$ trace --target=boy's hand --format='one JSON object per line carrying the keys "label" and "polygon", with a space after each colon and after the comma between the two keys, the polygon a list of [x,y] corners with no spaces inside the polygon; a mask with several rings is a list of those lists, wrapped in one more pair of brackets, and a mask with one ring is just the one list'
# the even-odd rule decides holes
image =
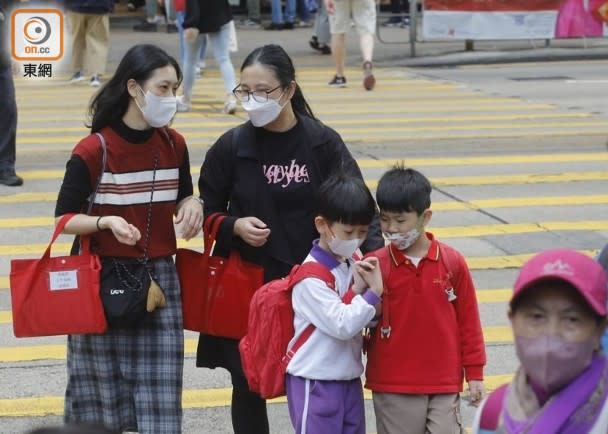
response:
{"label": "boy's hand", "polygon": [[475,407],[479,406],[485,395],[485,387],[482,381],[474,380],[468,381],[469,392],[471,399],[471,405],[475,406]]}
{"label": "boy's hand", "polygon": [[360,267],[361,269],[360,263],[363,261],[358,261],[354,263],[353,276],[353,284],[351,288],[355,294],[361,294],[367,285],[360,273]]}
{"label": "boy's hand", "polygon": [[383,284],[381,272],[378,258],[374,257],[370,257],[360,261],[362,263],[358,265],[361,276],[370,288],[372,290],[379,296],[382,296],[383,290]]}

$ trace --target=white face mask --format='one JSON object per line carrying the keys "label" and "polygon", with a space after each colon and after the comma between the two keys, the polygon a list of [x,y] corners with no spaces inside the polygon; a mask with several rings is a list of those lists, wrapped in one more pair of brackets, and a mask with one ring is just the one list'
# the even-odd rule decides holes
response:
{"label": "white face mask", "polygon": [[406,232],[402,233],[386,233],[384,234],[388,241],[392,243],[398,250],[405,250],[412,246],[420,237],[422,233],[422,228],[420,228],[423,218],[422,214],[416,221],[416,226],[412,229]]}
{"label": "white face mask", "polygon": [[174,117],[177,110],[177,102],[176,97],[162,97],[155,94],[148,90],[145,95],[141,86],[139,89],[145,97],[145,106],[142,108],[135,98],[135,102],[147,123],[154,128],[158,128],[166,126],[171,120]]}
{"label": "white face mask", "polygon": [[332,253],[338,256],[346,258],[351,258],[355,252],[359,247],[362,244],[363,240],[358,238],[347,240],[343,240],[334,235],[333,235],[332,239],[328,241],[328,245]]}
{"label": "white face mask", "polygon": [[417,228],[416,228],[404,233],[385,233],[385,236],[389,242],[390,242],[399,250],[405,250],[414,244],[419,238],[421,234]]}
{"label": "white face mask", "polygon": [[283,108],[287,103],[280,105],[276,99],[269,99],[265,102],[260,103],[251,98],[247,101],[240,101],[243,108],[248,114],[250,120],[255,127],[262,127],[277,119]]}

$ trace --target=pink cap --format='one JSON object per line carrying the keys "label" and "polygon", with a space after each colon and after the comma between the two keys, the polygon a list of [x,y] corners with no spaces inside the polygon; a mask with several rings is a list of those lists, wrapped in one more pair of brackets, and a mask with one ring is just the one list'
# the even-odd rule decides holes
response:
{"label": "pink cap", "polygon": [[514,291],[510,303],[511,307],[516,298],[520,296],[522,292],[541,281],[552,280],[561,280],[573,286],[588,303],[593,310],[601,316],[607,316],[608,280],[608,275],[600,265],[591,258],[576,251],[565,249],[546,250],[533,257],[522,266],[514,286]]}

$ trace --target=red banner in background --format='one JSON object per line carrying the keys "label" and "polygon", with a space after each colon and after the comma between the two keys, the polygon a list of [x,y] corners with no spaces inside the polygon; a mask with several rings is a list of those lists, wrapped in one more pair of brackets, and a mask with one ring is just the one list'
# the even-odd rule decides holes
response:
{"label": "red banner in background", "polygon": [[558,10],[563,0],[425,0],[424,5],[426,10],[431,10],[436,11],[440,10],[445,11],[483,11],[487,12],[506,11],[531,11]]}
{"label": "red banner in background", "polygon": [[608,0],[426,0],[424,4],[423,27],[423,36],[427,39],[470,39],[474,40],[579,38],[584,37],[602,37],[608,34]]}

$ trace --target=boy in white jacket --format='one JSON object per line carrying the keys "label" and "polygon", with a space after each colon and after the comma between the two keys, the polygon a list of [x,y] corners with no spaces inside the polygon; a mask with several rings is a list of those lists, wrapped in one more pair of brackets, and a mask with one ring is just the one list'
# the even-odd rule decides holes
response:
{"label": "boy in white jacket", "polygon": [[[287,367],[286,388],[290,416],[297,434],[365,434],[365,420],[363,393],[360,377],[364,371],[361,358],[362,336],[361,331],[376,315],[383,289],[381,274],[376,257],[356,262],[353,256],[365,238],[376,209],[373,197],[361,179],[339,175],[330,179],[321,186],[318,195],[318,215],[314,221],[321,238],[314,241],[312,249],[304,262],[315,261],[328,267],[335,278],[335,289],[330,288],[323,280],[316,278],[305,279],[294,287],[292,295],[295,335],[290,343],[289,348],[311,323],[316,329],[294,356]],[[354,280],[353,292],[358,293],[348,305],[342,300]]]}

